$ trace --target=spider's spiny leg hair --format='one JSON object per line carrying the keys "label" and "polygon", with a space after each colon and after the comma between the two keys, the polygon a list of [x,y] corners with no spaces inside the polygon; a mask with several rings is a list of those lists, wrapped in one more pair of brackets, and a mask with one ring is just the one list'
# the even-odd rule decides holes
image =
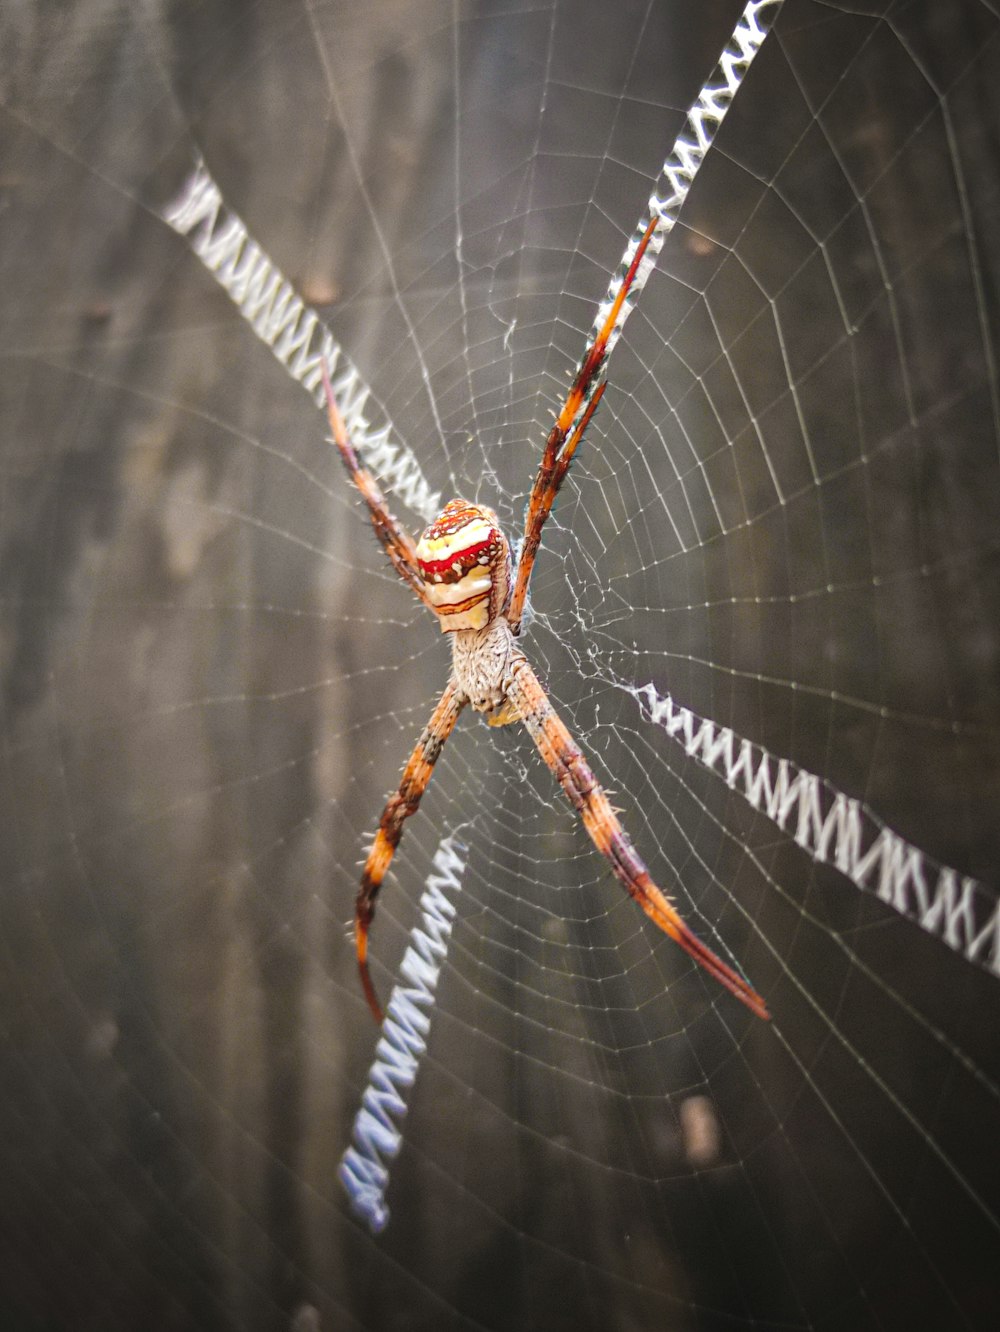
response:
{"label": "spider's spiny leg hair", "polygon": [[655,216],[647,225],[615,299],[597,335],[585,353],[564,404],[549,434],[528,501],[524,533],[513,592],[507,617],[514,633],[519,633],[528,583],[541,538],[542,529],[569,468],[570,462],[594,414],[606,387],[604,367],[608,342],[660,219]]}
{"label": "spider's spiny leg hair", "polygon": [[649,222],[640,240],[635,253],[605,320],[593,342],[586,351],[568,396],[554,427],[565,437],[595,382],[603,383],[603,377],[600,373],[603,369],[608,341],[618,321],[622,307],[634,282],[647,249],[660,221],[659,216],[654,216]]}
{"label": "spider's spiny leg hair", "polygon": [[383,1013],[369,972],[367,959],[369,930],[374,916],[376,899],[396,849],[401,839],[405,820],[415,813],[431,777],[434,765],[453,729],[466,700],[453,679],[448,684],[404,769],[398,790],[388,799],[363,870],[355,907],[355,943],[360,979],[367,1002],[376,1022],[383,1023]]}
{"label": "spider's spiny leg hair", "polygon": [[760,1018],[770,1017],[764,1000],[750,985],[695,936],[657,885],[624,831],[606,795],[563,722],[559,718],[528,662],[522,658],[516,666],[508,693],[540,753],[581,818],[594,845],[608,859],[613,873],[648,916],[707,972]]}
{"label": "spider's spiny leg hair", "polygon": [[529,579],[540,544],[542,528],[550,512],[557,493],[568,470],[577,446],[598,406],[607,384],[601,383],[594,393],[561,453],[550,463],[546,457],[538,472],[537,493],[533,492],[529,505],[529,517],[518,557],[516,580],[507,617],[514,634],[519,634],[523,616]]}
{"label": "spider's spiny leg hair", "polygon": [[360,462],[348,436],[345,424],[336,405],[326,366],[322,365],[321,370],[332,437],[347,471],[368,507],[373,529],[396,571],[424,604],[428,604],[424,586],[418,570],[415,543],[391,512],[375,478]]}

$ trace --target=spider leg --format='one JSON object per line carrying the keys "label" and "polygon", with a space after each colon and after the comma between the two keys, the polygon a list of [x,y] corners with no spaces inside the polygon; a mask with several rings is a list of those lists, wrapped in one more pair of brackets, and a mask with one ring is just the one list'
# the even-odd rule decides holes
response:
{"label": "spider leg", "polygon": [[538,749],[580,817],[594,845],[608,859],[613,873],[649,917],[706,971],[760,1018],[770,1019],[765,1002],[755,990],[692,933],[663,892],[654,883],[646,867],[624,831],[605,794],[569,732],[553,708],[543,688],[527,661],[522,658],[507,692]]}
{"label": "spider leg", "polygon": [[335,401],[326,368],[322,366],[322,376],[332,437],[347,471],[368,507],[373,529],[398,574],[425,605],[429,605],[418,567],[415,542],[391,513],[373,475],[360,464]]}
{"label": "spider leg", "polygon": [[364,867],[355,907],[355,941],[360,978],[366,998],[375,1020],[381,1025],[383,1014],[368,968],[367,959],[368,932],[375,912],[375,902],[384,878],[402,835],[404,821],[415,813],[432,774],[433,768],[467,700],[453,680],[450,680],[405,767],[398,790],[391,796],[381,816],[375,837]]}
{"label": "spider leg", "polygon": [[564,404],[549,434],[529,498],[515,582],[507,617],[515,636],[519,633],[529,579],[540,542],[542,529],[577,448],[598,405],[606,384],[602,377],[608,342],[660,219],[655,213],[643,235],[609,312],[595,339],[587,348]]}

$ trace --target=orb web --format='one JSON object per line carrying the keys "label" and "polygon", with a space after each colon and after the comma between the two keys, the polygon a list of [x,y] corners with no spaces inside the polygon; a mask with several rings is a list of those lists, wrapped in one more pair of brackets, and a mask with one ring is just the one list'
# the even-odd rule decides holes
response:
{"label": "orb web", "polygon": [[[376,1237],[353,1217],[337,1175],[377,1047],[346,933],[364,847],[447,675],[447,644],[386,563],[324,437],[308,356],[328,330],[394,509],[413,529],[451,494],[491,505],[514,538],[546,433],[663,163],[743,6],[386,6],[336,3],[214,12],[106,5],[78,15],[11,13],[3,60],[3,481],[4,883],[0,952],[7,1323],[134,1328],[153,1306],[175,1327],[825,1328],[990,1326],[997,1312],[997,628],[997,12],[985,2],[928,7],[787,0],[703,162],[609,359],[607,392],[544,532],[524,646],[654,875],[702,937],[766,996],[774,1021],[760,1024],[698,972],[617,887],[523,732],[463,717],[403,838],[372,931],[372,968],[384,994],[398,978],[443,844],[461,848],[461,890],[387,1190],[392,1222]],[[286,301],[271,346],[168,214],[198,158],[220,194],[215,239],[237,218],[244,247],[219,259],[247,301]]]}

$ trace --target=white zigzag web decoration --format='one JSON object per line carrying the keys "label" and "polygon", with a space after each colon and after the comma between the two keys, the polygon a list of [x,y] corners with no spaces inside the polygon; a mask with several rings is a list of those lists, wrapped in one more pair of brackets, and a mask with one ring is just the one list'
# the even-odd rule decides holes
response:
{"label": "white zigzag web decoration", "polygon": [[[657,185],[650,197],[646,214],[639,220],[604,299],[597,309],[591,331],[591,339],[599,332],[619,292],[641,240],[653,218],[658,219],[649,244],[607,343],[610,354],[656,263],[657,258],[687,198],[697,174],[721,124],[752,63],[779,12],[783,0],[749,0],[717,64],[688,113],[684,125],[662,167]],[[587,399],[607,376],[602,372]]]}
{"label": "white zigzag web decoration", "polygon": [[245,319],[297,382],[308,390],[318,408],[325,408],[321,367],[325,363],[343,417],[355,447],[386,487],[428,523],[440,510],[440,495],[432,492],[411,449],[396,440],[383,408],[377,403],[355,367],[317,315],[305,305],[291,284],[250,236],[243,222],[225,205],[219,188],[200,159],[177,199],[162,212],[165,222],[188,239],[195,253],[229,295]]}
{"label": "white zigzag web decoration", "polygon": [[622,683],[618,686],[635,698],[646,717],[682,745],[686,754],[720,776],[756,810],[768,817],[816,861],[833,865],[858,888],[867,891],[971,961],[1000,976],[1000,905],[986,886],[948,866],[941,865],[884,824],[863,802],[844,794],[818,775],[811,773],[675,703],[669,694],[660,696],[652,684],[639,688]]}
{"label": "white zigzag web decoration", "polygon": [[413,931],[400,968],[404,981],[393,988],[368,1081],[353,1127],[354,1144],[345,1153],[338,1174],[351,1200],[352,1209],[375,1233],[385,1229],[390,1213],[384,1197],[389,1175],[388,1163],[396,1157],[403,1141],[398,1123],[407,1111],[405,1095],[414,1083],[425,1048],[437,983],[457,908],[449,894],[459,893],[465,866],[463,846],[453,835],[442,840],[432,862],[437,873],[430,875],[420,901],[421,919]]}

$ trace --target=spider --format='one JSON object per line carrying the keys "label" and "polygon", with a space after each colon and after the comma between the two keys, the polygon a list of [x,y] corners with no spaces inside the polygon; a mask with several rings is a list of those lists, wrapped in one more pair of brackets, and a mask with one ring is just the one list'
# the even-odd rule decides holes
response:
{"label": "spider", "polygon": [[495,726],[521,721],[582,821],[594,845],[609,861],[612,873],[659,928],[759,1017],[770,1018],[762,996],[695,936],[656,884],[624,831],[608,799],[517,642],[520,632],[528,585],[544,523],[607,384],[602,374],[609,339],[659,219],[654,216],[643,236],[604,323],[584,355],[565,402],[549,434],[527,504],[524,533],[515,571],[508,542],[492,509],[457,498],[450,501],[415,543],[392,515],[374,478],[359,462],[339,412],[325,367],[322,374],[332,438],[350,477],[366,503],[374,531],[399,576],[437,617],[442,632],[452,635],[452,671],[447,684],[404,769],[399,787],[386,804],[363,870],[355,907],[354,934],[360,979],[371,1013],[380,1025],[384,1017],[368,966],[368,937],[378,893],[402,835],[405,820],[416,812],[437,760],[466,703]]}

